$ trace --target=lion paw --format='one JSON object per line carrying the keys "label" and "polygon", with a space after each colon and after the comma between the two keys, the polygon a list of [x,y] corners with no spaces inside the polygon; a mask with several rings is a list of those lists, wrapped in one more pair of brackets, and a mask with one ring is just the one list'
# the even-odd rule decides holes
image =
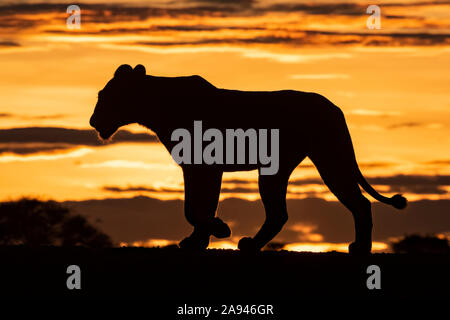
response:
{"label": "lion paw", "polygon": [[192,236],[187,237],[184,239],[179,243],[179,247],[183,249],[190,250],[200,251],[204,250],[208,247],[209,243],[209,236],[205,237],[203,237],[195,235],[190,235]]}
{"label": "lion paw", "polygon": [[258,252],[259,250],[259,249],[254,239],[249,237],[245,237],[239,240],[238,247],[242,252]]}
{"label": "lion paw", "polygon": [[226,238],[230,236],[231,234],[231,230],[227,224],[225,223],[220,219],[216,217],[217,218],[214,218],[210,226],[211,230],[211,234],[217,238]]}

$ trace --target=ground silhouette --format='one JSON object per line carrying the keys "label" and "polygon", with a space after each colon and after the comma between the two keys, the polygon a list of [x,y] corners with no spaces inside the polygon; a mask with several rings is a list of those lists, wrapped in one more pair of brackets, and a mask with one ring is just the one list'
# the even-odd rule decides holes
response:
{"label": "ground silhouette", "polygon": [[[344,253],[301,253],[285,251],[262,251],[251,255],[235,250],[206,250],[201,252],[185,250],[176,247],[164,248],[117,248],[95,249],[79,247],[44,247],[34,248],[18,246],[12,247],[0,247],[0,273],[2,277],[0,296],[7,297],[104,298],[146,298],[145,306],[152,311],[158,307],[160,301],[168,301],[174,304],[243,303],[275,303],[284,301],[298,313],[305,305],[305,300],[343,299],[342,307],[348,308],[357,299],[369,298],[372,304],[379,298],[450,298],[450,278],[447,273],[450,268],[450,254],[374,254],[367,256],[354,256]],[[66,287],[67,267],[74,264],[81,268],[81,290],[70,290]],[[369,290],[366,283],[369,276],[367,269],[372,264],[381,268],[381,290]],[[165,316],[160,319],[170,319],[171,309],[165,308]]]}
{"label": "ground silhouette", "polygon": [[399,253],[419,254],[422,253],[440,253],[444,254],[446,253],[450,253],[449,239],[445,238],[441,238],[437,236],[429,235],[424,236],[417,234],[412,234],[406,236],[398,241],[394,241],[391,245],[394,252]]}
{"label": "ground silhouette", "polygon": [[[98,101],[89,123],[98,131],[101,138],[108,139],[122,126],[136,122],[154,131],[170,153],[177,143],[171,139],[175,129],[182,128],[188,130],[192,138],[196,135],[193,125],[194,121],[201,121],[204,129],[217,129],[225,135],[226,129],[260,130],[269,129],[279,129],[279,167],[277,173],[272,175],[261,175],[264,163],[251,164],[247,161],[243,164],[215,163],[211,165],[182,163],[185,187],[185,216],[194,227],[194,232],[180,243],[181,248],[202,249],[207,247],[211,235],[220,238],[228,237],[231,232],[228,226],[215,215],[219,198],[223,172],[260,169],[259,189],[266,213],[266,220],[255,236],[242,238],[239,242],[239,249],[251,252],[258,251],[277,235],[287,221],[286,196],[289,176],[305,157],[309,157],[317,168],[326,185],[353,214],[355,226],[355,241],[349,245],[349,252],[356,254],[368,254],[371,250],[372,217],[370,201],[361,194],[360,186],[376,199],[399,209],[406,207],[406,199],[399,194],[390,198],[382,196],[369,185],[358,168],[349,132],[342,111],[325,97],[315,93],[287,90],[268,92],[255,92],[220,89],[199,76],[177,77],[161,77],[146,75],[145,66],[137,65],[134,69],[128,65],[121,65],[115,72],[114,76],[99,93]],[[237,155],[234,151],[231,157],[235,160]]]}

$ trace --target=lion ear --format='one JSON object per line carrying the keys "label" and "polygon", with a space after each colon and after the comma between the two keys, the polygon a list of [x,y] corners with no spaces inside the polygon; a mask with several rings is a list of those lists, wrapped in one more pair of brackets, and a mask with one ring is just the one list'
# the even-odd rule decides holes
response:
{"label": "lion ear", "polygon": [[146,70],[144,66],[140,64],[138,64],[138,66],[137,64],[133,70],[134,73],[139,77],[144,77],[146,74]]}
{"label": "lion ear", "polygon": [[119,66],[115,72],[114,75],[115,78],[119,78],[130,75],[133,70],[131,66],[127,64],[122,64],[124,65]]}

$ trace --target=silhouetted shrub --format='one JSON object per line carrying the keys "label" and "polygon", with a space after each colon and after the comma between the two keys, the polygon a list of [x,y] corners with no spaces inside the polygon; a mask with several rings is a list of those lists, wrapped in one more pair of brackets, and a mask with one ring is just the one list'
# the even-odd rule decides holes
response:
{"label": "silhouetted shrub", "polygon": [[395,253],[450,253],[450,248],[448,239],[430,235],[424,236],[415,234],[411,235],[407,235],[402,239],[398,241],[391,244],[392,248]]}
{"label": "silhouetted shrub", "polygon": [[37,246],[50,245],[73,246],[100,247],[111,247],[112,243],[110,238],[90,224],[83,216],[71,214],[68,208],[54,201],[42,201],[35,199],[23,198],[17,201],[4,202],[0,203],[0,245],[16,245]]}

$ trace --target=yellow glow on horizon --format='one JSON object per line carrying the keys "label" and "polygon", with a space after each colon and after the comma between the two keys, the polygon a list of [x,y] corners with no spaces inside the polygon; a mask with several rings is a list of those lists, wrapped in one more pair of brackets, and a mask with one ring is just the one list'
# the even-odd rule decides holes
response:
{"label": "yellow glow on horizon", "polygon": [[[348,252],[348,247],[349,243],[339,243],[317,242],[303,242],[301,243],[289,243],[282,249],[284,250],[296,252],[328,252],[332,251],[343,252]],[[137,241],[131,243],[121,242],[120,247],[162,247],[174,244],[178,244],[178,241],[162,239],[147,239],[149,240]],[[237,250],[237,241],[221,240],[210,241],[209,249],[216,249]],[[381,242],[372,242],[372,252],[385,252],[389,247],[387,243]]]}
{"label": "yellow glow on horizon", "polygon": [[237,243],[236,243],[229,241],[214,241],[213,243],[212,241],[208,247],[210,249],[226,249],[237,250]]}
{"label": "yellow glow on horizon", "polygon": [[124,242],[120,242],[119,246],[122,247],[164,247],[173,244],[177,244],[175,243],[177,242],[164,239],[147,239],[149,240],[139,241],[135,241],[131,243]]}
{"label": "yellow glow on horizon", "polygon": [[[305,252],[327,252],[331,251],[344,252],[348,252],[348,247],[349,243],[328,243],[324,242],[322,243],[291,243],[287,245],[283,248],[290,251]],[[377,251],[382,251],[388,249],[388,244],[381,242],[372,242],[372,250],[376,252]]]}

